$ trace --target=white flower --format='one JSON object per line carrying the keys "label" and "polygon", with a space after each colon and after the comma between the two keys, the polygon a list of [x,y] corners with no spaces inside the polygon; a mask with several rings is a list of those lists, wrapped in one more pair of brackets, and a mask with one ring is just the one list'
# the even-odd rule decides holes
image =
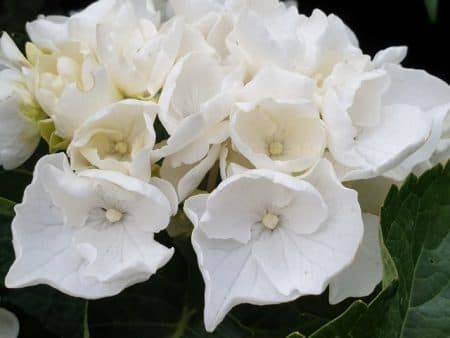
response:
{"label": "white flower", "polygon": [[80,43],[82,49],[98,57],[107,70],[116,85],[125,96],[134,98],[154,96],[158,93],[162,86],[166,77],[176,60],[188,52],[195,50],[210,51],[200,32],[185,25],[182,19],[177,17],[161,24],[161,16],[152,1],[142,0],[101,0],[68,18],[60,19],[58,24],[54,24],[52,18],[41,18],[31,23],[27,27],[32,40],[40,46],[46,46],[51,45],[54,51],[60,43],[71,41]]}
{"label": "white flower", "polygon": [[[383,68],[389,75],[391,81],[391,85],[389,90],[383,98],[385,105],[404,104],[408,104],[423,112],[426,119],[427,124],[432,126],[425,142],[414,152],[392,170],[384,174],[387,177],[397,181],[403,181],[412,171],[419,175],[438,163],[447,161],[450,156],[450,86],[440,79],[429,74],[425,71],[405,68],[394,64],[386,64]],[[408,117],[408,125],[411,123]]]}
{"label": "white flower", "polygon": [[25,86],[24,81],[20,73],[12,70],[2,70],[0,73],[0,166],[7,170],[15,169],[25,162],[34,152],[40,142],[40,136],[35,119],[39,111],[29,91]]}
{"label": "white flower", "polygon": [[83,53],[79,42],[65,42],[58,45],[58,49],[47,54],[36,49],[33,62],[34,67],[26,71],[33,83],[36,99],[45,112],[54,120],[57,134],[62,138],[71,139],[76,129],[90,116],[107,105],[119,100],[121,96],[114,85],[105,69],[99,65],[92,54]]}
{"label": "white flower", "polygon": [[71,165],[73,169],[78,170],[93,168],[116,171],[148,181],[151,172],[150,153],[154,146],[155,142],[154,120],[158,111],[158,107],[155,103],[135,100],[124,100],[105,108],[89,118],[76,132],[67,152],[71,159]]}
{"label": "white flower", "polygon": [[[184,166],[196,165],[207,157],[214,145],[221,145],[229,136],[229,123],[228,118],[234,108],[234,95],[237,89],[242,85],[241,73],[238,68],[230,70],[223,66],[212,56],[202,53],[192,53],[181,59],[173,69],[166,82],[159,101],[161,111],[159,117],[162,123],[170,135],[167,144],[154,152],[153,156],[156,160],[165,157],[165,161],[174,169]],[[203,171],[203,177],[211,167],[205,167]],[[207,76],[199,76],[199,74],[207,74]],[[208,161],[212,166],[214,162]]]}
{"label": "white flower", "polygon": [[341,272],[331,280],[329,288],[329,300],[330,304],[336,304],[350,297],[358,298],[365,297],[371,294],[377,285],[382,281],[383,275],[383,266],[381,249],[379,237],[380,235],[380,221],[379,217],[369,214],[363,214],[364,228],[364,234],[363,239],[352,264]]}
{"label": "white flower", "polygon": [[304,55],[304,48],[303,43],[299,38],[298,32],[300,21],[300,17],[297,11],[294,7],[287,8],[282,2],[269,0],[271,1],[242,1],[237,3],[239,9],[232,33],[227,36],[227,46],[231,54],[239,59],[243,60],[247,65],[249,73],[253,74],[261,68],[268,65],[276,65],[289,70],[296,70],[296,63],[303,59]]}
{"label": "white flower", "polygon": [[117,10],[117,14],[97,27],[97,51],[103,63],[119,88],[127,97],[154,96],[160,89],[167,75],[174,63],[179,51],[183,34],[181,20],[175,19],[159,28],[159,23],[150,21],[150,15],[147,19],[138,11],[142,9],[134,6],[131,1],[124,1]]}
{"label": "white flower", "polygon": [[166,228],[170,218],[177,210],[176,194],[170,184],[160,179],[155,179],[149,184],[128,176],[115,172],[94,170],[83,172],[83,176],[76,176],[71,170],[66,157],[62,154],[44,156],[37,164],[33,181],[26,190],[23,203],[16,207],[16,216],[12,223],[13,239],[16,259],[7,275],[5,283],[7,287],[16,288],[39,284],[47,284],[69,295],[91,299],[115,295],[130,285],[147,280],[159,268],[169,261],[173,253],[173,249],[168,249],[154,240],[154,234]]}
{"label": "white flower", "polygon": [[318,295],[325,290],[332,278],[352,263],[363,236],[363,223],[356,193],[343,187],[336,177],[330,163],[324,160],[303,180],[279,173],[265,170],[254,170],[226,179],[211,195],[199,195],[189,198],[185,203],[185,212],[195,226],[192,236],[192,241],[206,286],[204,315],[206,328],[210,332],[220,323],[231,308],[241,303],[249,303],[259,305],[286,302],[304,295]]}
{"label": "white flower", "polygon": [[239,110],[232,115],[230,128],[232,141],[237,150],[243,155],[257,168],[271,169],[287,173],[300,173],[310,168],[319,161],[323,154],[326,144],[326,133],[318,111],[312,100],[314,88],[314,82],[308,78],[276,68],[269,67],[261,70],[252,81],[248,83],[242,91],[241,99],[248,102],[238,104]]}
{"label": "white flower", "polygon": [[[117,3],[115,13],[97,27],[97,53],[120,89],[129,97],[149,96],[153,97],[158,93],[176,60],[188,52],[196,50],[209,51],[209,48],[200,33],[185,25],[182,19],[178,17],[171,19],[160,26],[159,19],[151,15],[154,11],[153,6],[145,8],[143,1],[123,1]],[[152,12],[146,15],[146,10]]]}
{"label": "white flower", "polygon": [[378,176],[397,166],[426,142],[431,132],[431,120],[423,109],[411,100],[404,100],[400,97],[393,96],[401,82],[397,82],[386,69],[374,69],[369,59],[360,64],[350,63],[341,63],[335,66],[333,72],[324,84],[324,93],[322,107],[322,116],[326,125],[329,138],[328,148],[333,158],[336,162],[335,166],[342,180],[349,180],[364,179]]}

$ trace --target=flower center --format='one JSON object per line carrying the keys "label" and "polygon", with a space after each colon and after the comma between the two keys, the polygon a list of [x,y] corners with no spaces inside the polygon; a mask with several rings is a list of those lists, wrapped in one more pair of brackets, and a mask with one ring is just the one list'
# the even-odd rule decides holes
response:
{"label": "flower center", "polygon": [[128,151],[128,144],[125,142],[121,141],[116,143],[114,148],[116,152],[120,154],[121,155],[125,155]]}
{"label": "flower center", "polygon": [[284,151],[284,147],[282,143],[275,141],[271,143],[270,142],[268,150],[271,157],[272,156],[277,156],[282,155]]}
{"label": "flower center", "polygon": [[270,213],[266,213],[262,220],[262,224],[267,228],[271,230],[273,230],[278,226],[279,222],[279,217],[275,215]]}
{"label": "flower center", "polygon": [[121,221],[123,217],[123,213],[115,209],[108,209],[107,211],[106,209],[105,215],[107,219],[110,223],[115,223]]}

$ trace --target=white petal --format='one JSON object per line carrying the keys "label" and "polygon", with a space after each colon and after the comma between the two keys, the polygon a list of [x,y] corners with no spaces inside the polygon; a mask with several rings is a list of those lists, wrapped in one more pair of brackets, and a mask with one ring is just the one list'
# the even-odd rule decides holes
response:
{"label": "white petal", "polygon": [[363,240],[353,263],[332,280],[330,284],[329,300],[330,304],[336,304],[347,298],[352,297],[356,298],[365,297],[371,294],[375,288],[381,281],[383,277],[383,267],[380,243],[379,238],[380,228],[379,217],[369,214],[363,214],[364,224],[364,235]]}
{"label": "white petal", "polygon": [[206,209],[206,205],[209,194],[201,194],[199,195],[195,195],[187,199],[184,203],[184,211],[187,216],[196,228],[200,221],[200,220]]}
{"label": "white petal", "polygon": [[174,249],[169,249],[156,242],[153,238],[153,233],[143,232],[132,224],[123,224],[110,227],[95,227],[91,226],[85,227],[76,233],[74,237],[74,244],[80,254],[86,260],[79,272],[87,277],[92,277],[100,282],[107,283],[123,280],[125,275],[128,280],[138,278],[142,278],[142,275],[148,274],[154,274],[157,270],[168,262],[174,253]]}
{"label": "white petal", "polygon": [[19,322],[17,318],[14,314],[7,310],[2,308],[0,308],[0,329],[1,337],[4,338],[18,338],[19,332]]}
{"label": "white petal", "polygon": [[161,177],[170,182],[175,186],[179,197],[179,201],[182,201],[188,197],[200,184],[208,172],[213,166],[218,159],[220,154],[220,145],[213,145],[209,151],[207,156],[199,162],[193,165],[185,165],[178,167],[173,167],[169,156],[165,159],[161,168]]}
{"label": "white petal", "polygon": [[446,105],[450,103],[450,86],[438,78],[433,76],[422,70],[404,68],[398,65],[388,64],[383,67],[389,74],[391,80],[391,84],[390,88],[383,98],[384,105],[401,104],[405,104],[418,107],[423,110],[427,111],[442,105]]}
{"label": "white petal", "polygon": [[28,60],[24,56],[9,35],[5,31],[0,38],[0,65],[5,65],[12,68],[19,68],[23,66],[28,66],[29,64]]}
{"label": "white petal", "polygon": [[157,177],[152,177],[149,183],[157,187],[160,191],[164,193],[170,203],[172,211],[172,215],[176,214],[178,210],[178,197],[176,192],[172,184],[165,180],[161,179]]}
{"label": "white petal", "polygon": [[69,40],[68,22],[68,18],[63,16],[39,16],[36,20],[26,23],[26,30],[32,42],[40,48],[42,49],[55,50],[58,44]]}
{"label": "white petal", "polygon": [[[377,127],[364,130],[358,137],[356,148],[357,152],[372,166],[375,172],[382,172],[395,166],[425,143],[430,133],[430,123],[425,117],[423,112],[412,106],[400,105],[386,107],[383,111],[380,123]],[[408,128],[404,128],[405,121],[408,121]]]}
{"label": "white petal", "polygon": [[266,98],[271,98],[283,101],[300,101],[303,99],[312,100],[315,87],[314,80],[299,74],[283,70],[277,67],[269,66],[264,68],[256,74],[252,81],[246,84],[246,85],[241,92],[240,97],[243,100],[249,102],[254,102]]}
{"label": "white petal", "polygon": [[400,64],[406,57],[408,50],[409,49],[405,46],[400,46],[396,47],[390,47],[380,51],[376,54],[373,60],[374,63],[376,67],[381,67],[386,64],[390,63],[395,64]]}
{"label": "white petal", "polygon": [[10,96],[0,98],[0,166],[7,170],[15,169],[25,162],[34,152],[39,143],[40,137],[36,124],[25,117],[21,111],[21,104],[20,100],[15,94],[11,93]]}
{"label": "white petal", "polygon": [[244,302],[256,305],[276,304],[289,301],[299,297],[298,292],[288,296],[280,294],[259,268],[255,258],[251,255],[251,245],[243,245],[231,240],[212,240],[206,237],[197,227],[192,234],[192,242],[205,283],[205,300],[204,319],[206,330],[211,333],[233,307]]}
{"label": "white petal", "polygon": [[56,131],[58,135],[64,138],[71,139],[74,133],[84,122],[88,118],[98,111],[108,105],[118,101],[121,97],[117,90],[113,85],[107,73],[104,69],[100,69],[94,72],[93,77],[94,84],[92,88],[86,91],[82,91],[74,84],[67,86],[60,98],[56,109],[55,120]]}
{"label": "white petal", "polygon": [[[439,152],[439,147],[442,142],[444,122],[450,115],[450,103],[446,106],[442,106],[432,110],[427,113],[427,118],[431,120],[431,130],[425,143],[397,166],[383,175],[397,181],[402,181],[417,167],[426,163],[432,159],[433,155]],[[442,151],[441,156],[444,161],[448,159],[448,153],[444,150]],[[438,160],[434,165],[440,161]],[[432,164],[429,169],[433,166]]]}

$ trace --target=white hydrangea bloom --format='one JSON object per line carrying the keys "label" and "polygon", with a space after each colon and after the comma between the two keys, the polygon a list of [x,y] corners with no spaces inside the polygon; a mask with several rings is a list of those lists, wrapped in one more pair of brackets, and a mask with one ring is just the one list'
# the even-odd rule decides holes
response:
{"label": "white hydrangea bloom", "polygon": [[66,157],[62,154],[44,156],[37,164],[33,181],[26,190],[23,203],[16,207],[16,214],[12,226],[16,259],[7,275],[5,283],[7,287],[14,288],[42,284],[47,284],[69,295],[90,299],[100,298],[117,294],[130,285],[146,280],[161,267],[168,262],[173,254],[173,249],[168,249],[154,240],[154,234],[166,228],[172,215],[177,212],[177,202],[176,195],[170,184],[160,179],[154,179],[148,184],[136,179],[116,172],[93,170],[83,172],[82,176],[75,175],[71,170]]}
{"label": "white hydrangea bloom", "polygon": [[[207,163],[211,165],[199,167],[196,177],[203,177],[216,161],[202,161],[213,153],[217,153],[216,160],[218,156],[218,151],[213,151],[214,145],[221,145],[229,136],[229,115],[234,111],[235,96],[236,90],[242,86],[242,74],[239,68],[229,69],[223,66],[211,55],[203,53],[192,53],[180,60],[169,75],[159,101],[160,109],[159,118],[170,135],[166,145],[155,151],[153,156],[156,160],[165,157],[166,164],[161,173],[163,177],[173,176],[165,173],[166,169],[181,169],[177,172],[186,171],[190,167]],[[207,74],[207,76],[199,76],[199,74]],[[188,186],[196,186],[192,182]]]}
{"label": "white hydrangea bloom", "polygon": [[238,104],[239,109],[232,115],[230,128],[232,141],[237,150],[243,155],[257,168],[271,169],[287,173],[300,173],[311,168],[322,158],[326,145],[326,132],[318,110],[312,101],[314,89],[314,81],[304,76],[282,70],[278,68],[268,67],[258,72],[254,79],[246,85],[240,94],[240,100],[245,101]]}
{"label": "white hydrangea bloom", "polygon": [[105,108],[92,116],[77,130],[68,149],[72,168],[76,170],[82,170],[95,168],[120,172],[126,175],[130,175],[146,181],[150,179],[151,168],[150,155],[155,143],[155,133],[153,124],[158,112],[158,105],[150,102],[129,99],[121,101]]}
{"label": "white hydrangea bloom", "polygon": [[16,316],[12,313],[4,308],[0,308],[0,337],[3,338],[18,338],[20,325],[18,320]]}
{"label": "white hydrangea bloom", "polygon": [[204,315],[206,330],[211,331],[220,323],[231,308],[244,302],[259,305],[286,302],[304,295],[316,295],[322,293],[333,278],[352,263],[363,237],[363,223],[356,192],[343,187],[335,175],[330,163],[323,159],[303,181],[284,174],[266,170],[253,170],[232,177],[222,182],[213,193],[191,197],[185,203],[185,212],[195,226],[192,236],[192,241],[206,286]]}
{"label": "white hydrangea bloom", "polygon": [[98,64],[94,55],[82,53],[81,46],[78,42],[65,42],[58,45],[58,49],[48,54],[34,48],[34,55],[28,57],[33,59],[34,66],[30,69],[26,69],[28,75],[33,84],[36,98],[43,110],[54,120],[57,134],[62,138],[71,139],[74,133],[83,122],[97,111],[114,102],[120,100],[122,96],[114,85],[105,68]]}
{"label": "white hydrangea bloom", "polygon": [[144,0],[102,0],[93,4],[82,11],[64,19],[59,18],[59,24],[54,24],[52,18],[41,18],[27,25],[32,40],[40,46],[52,45],[54,50],[63,41],[74,41],[80,43],[83,49],[97,56],[105,67],[116,85],[125,96],[136,98],[149,96],[154,97],[160,90],[166,77],[176,60],[188,52],[196,50],[211,51],[200,32],[184,24],[183,20],[179,16],[161,24],[161,14],[156,8],[152,1]]}
{"label": "white hydrangea bloom", "polygon": [[20,71],[20,67],[28,64],[28,62],[17,48],[11,38],[5,32],[0,39],[0,67],[4,66],[6,69],[0,69],[0,166],[7,170],[15,169],[25,162],[34,152],[39,143],[40,137],[36,122],[43,114],[39,108],[27,83],[26,79]]}

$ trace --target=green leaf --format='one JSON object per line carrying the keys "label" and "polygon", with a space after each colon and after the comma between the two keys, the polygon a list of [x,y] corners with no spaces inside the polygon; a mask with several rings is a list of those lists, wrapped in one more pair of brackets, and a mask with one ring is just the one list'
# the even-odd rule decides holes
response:
{"label": "green leaf", "polygon": [[425,0],[425,5],[429,16],[431,21],[434,23],[437,21],[438,15],[439,0]]}
{"label": "green leaf", "polygon": [[361,317],[363,313],[367,311],[368,305],[362,301],[358,300],[353,303],[344,313],[335,319],[331,321],[324,326],[318,331],[314,333],[309,337],[313,338],[318,338],[341,337],[345,337],[349,327]]}
{"label": "green leaf", "polygon": [[14,209],[15,203],[5,198],[1,197],[0,198],[0,216],[2,216],[10,218],[14,217]]}

